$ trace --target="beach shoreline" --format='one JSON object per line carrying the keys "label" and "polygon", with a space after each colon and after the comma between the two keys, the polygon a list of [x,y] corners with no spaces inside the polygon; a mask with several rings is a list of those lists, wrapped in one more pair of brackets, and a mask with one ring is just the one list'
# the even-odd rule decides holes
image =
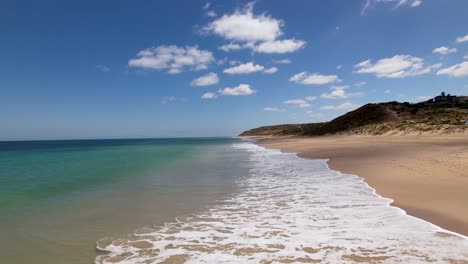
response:
{"label": "beach shoreline", "polygon": [[379,136],[345,135],[314,137],[282,137],[256,138],[258,145],[268,148],[279,149],[284,152],[296,152],[299,157],[314,159],[327,159],[329,168],[345,174],[350,174],[362,177],[369,186],[375,189],[377,194],[393,200],[392,205],[400,208],[410,215],[432,223],[445,229],[467,236],[468,232],[468,161],[468,133],[418,136],[413,135],[403,136]]}

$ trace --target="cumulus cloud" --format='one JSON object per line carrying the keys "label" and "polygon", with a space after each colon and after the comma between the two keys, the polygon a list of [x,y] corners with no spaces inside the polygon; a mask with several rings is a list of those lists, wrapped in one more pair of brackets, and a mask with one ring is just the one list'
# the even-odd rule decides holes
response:
{"label": "cumulus cloud", "polygon": [[242,9],[237,10],[231,14],[225,14],[204,27],[204,31],[213,33],[227,40],[231,41],[231,43],[220,47],[224,51],[238,50],[244,48],[249,48],[260,53],[286,53],[293,52],[301,48],[306,44],[305,41],[293,39],[279,39],[283,34],[281,28],[285,25],[282,20],[276,19],[267,14],[263,14],[257,15],[253,13],[254,2],[248,4]]}
{"label": "cumulus cloud", "polygon": [[336,90],[335,90],[327,94],[328,93],[324,93],[320,95],[320,98],[327,99],[345,99],[349,97],[349,96],[344,90],[340,89]]}
{"label": "cumulus cloud", "polygon": [[432,51],[434,53],[438,53],[442,55],[446,55],[448,54],[457,52],[457,49],[455,48],[451,48],[444,46],[442,46],[437,48]]}
{"label": "cumulus cloud", "polygon": [[320,85],[339,82],[341,81],[338,77],[337,75],[323,75],[316,73],[314,73],[310,74],[306,72],[302,72],[292,76],[289,80],[289,81],[305,85]]}
{"label": "cumulus cloud", "polygon": [[226,69],[222,72],[229,74],[248,74],[256,72],[263,71],[264,70],[264,66],[259,65],[252,62],[247,62],[249,63],[242,64],[229,68]]}
{"label": "cumulus cloud", "polygon": [[279,40],[269,41],[263,42],[259,44],[252,47],[254,51],[261,53],[288,53],[296,51],[300,49],[305,46],[305,41],[292,39],[287,39],[283,40]]}
{"label": "cumulus cloud", "polygon": [[174,45],[168,46],[163,45],[155,48],[149,48],[141,51],[137,54],[137,58],[128,61],[128,66],[138,68],[158,70],[167,70],[168,73],[175,74],[179,73],[187,69],[194,70],[201,70],[205,69],[216,60],[210,51],[201,50],[196,46],[179,47]]}
{"label": "cumulus cloud", "polygon": [[468,42],[468,35],[464,35],[466,36],[461,36],[456,38],[456,42],[459,43]]}
{"label": "cumulus cloud", "polygon": [[283,23],[282,21],[265,14],[257,15],[253,15],[253,3],[246,6],[243,10],[238,10],[231,14],[226,14],[207,25],[205,29],[214,33],[226,39],[230,40],[247,42],[258,41],[272,41],[284,33],[281,30]]}
{"label": "cumulus cloud", "polygon": [[425,65],[424,59],[407,55],[397,55],[390,58],[384,58],[379,60],[375,63],[372,63],[370,59],[359,63],[354,66],[355,70],[354,73],[363,74],[373,74],[378,77],[385,78],[401,78],[421,75],[429,73],[434,69],[441,67],[441,64]]}
{"label": "cumulus cloud", "polygon": [[279,112],[284,112],[287,110],[275,107],[266,107],[265,106],[264,111]]}
{"label": "cumulus cloud", "polygon": [[394,8],[398,8],[404,6],[416,7],[421,5],[422,4],[422,0],[365,0],[363,6],[361,10],[361,15],[364,15],[367,11],[369,9],[378,4],[383,3],[389,3],[394,4]]}
{"label": "cumulus cloud", "polygon": [[282,59],[280,60],[273,60],[273,63],[278,64],[289,64],[292,62],[288,59]]}
{"label": "cumulus cloud", "polygon": [[282,103],[287,104],[292,104],[297,106],[298,107],[302,108],[306,108],[311,106],[306,100],[302,99],[290,99],[292,100],[287,100]]}
{"label": "cumulus cloud", "polygon": [[346,99],[350,97],[356,96],[360,96],[364,95],[364,94],[360,92],[358,93],[349,93],[344,90],[348,87],[344,86],[344,88],[338,87],[334,89],[329,93],[324,93],[320,95],[320,98],[327,99]]}
{"label": "cumulus cloud", "polygon": [[209,73],[205,75],[192,80],[191,85],[194,86],[205,86],[214,85],[218,83],[219,82],[219,78],[217,74],[215,73]]}
{"label": "cumulus cloud", "polygon": [[345,103],[338,105],[330,105],[321,107],[320,109],[325,110],[350,110],[355,109],[359,107],[359,105],[354,104],[350,102],[345,102]]}
{"label": "cumulus cloud", "polygon": [[235,87],[227,87],[223,89],[219,90],[219,93],[222,95],[233,96],[239,96],[250,95],[256,93],[256,91],[252,89],[250,85],[246,84],[241,84]]}
{"label": "cumulus cloud", "polygon": [[455,77],[461,77],[468,76],[468,61],[464,61],[464,62],[457,64],[447,68],[440,69],[437,73],[437,75],[447,75]]}
{"label": "cumulus cloud", "polygon": [[277,72],[278,70],[278,68],[276,67],[270,67],[272,68],[265,69],[263,72],[266,74],[273,74]]}
{"label": "cumulus cloud", "polygon": [[216,17],[217,15],[215,11],[213,10],[208,10],[205,14],[206,16],[211,17]]}
{"label": "cumulus cloud", "polygon": [[217,95],[216,94],[211,92],[206,92],[208,93],[204,93],[201,97],[203,99],[216,99],[217,97]]}
{"label": "cumulus cloud", "polygon": [[244,48],[244,47],[238,44],[234,43],[228,43],[230,44],[226,44],[219,47],[219,49],[224,51],[227,52],[231,51],[240,50]]}

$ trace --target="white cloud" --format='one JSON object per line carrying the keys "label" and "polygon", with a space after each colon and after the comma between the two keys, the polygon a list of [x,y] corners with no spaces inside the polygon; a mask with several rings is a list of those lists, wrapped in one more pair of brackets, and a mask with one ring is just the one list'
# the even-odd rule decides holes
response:
{"label": "white cloud", "polygon": [[468,35],[464,35],[466,36],[461,36],[456,38],[456,42],[459,43],[468,42]]}
{"label": "white cloud", "polygon": [[263,72],[266,74],[272,74],[277,72],[278,70],[278,68],[276,67],[270,67],[272,68],[265,69]]}
{"label": "white cloud", "polygon": [[273,63],[278,64],[289,64],[292,62],[288,59],[282,59],[280,60],[273,60]]}
{"label": "white cloud", "polygon": [[228,43],[230,44],[226,44],[219,47],[219,49],[224,51],[227,52],[236,50],[240,50],[244,48],[240,45],[235,43]]}
{"label": "white cloud", "polygon": [[338,105],[330,105],[321,107],[320,109],[325,110],[348,110],[355,109],[359,107],[359,105],[354,104],[350,102],[345,102],[345,103]]}
{"label": "white cloud", "polygon": [[244,48],[249,48],[260,53],[286,53],[296,51],[306,45],[305,41],[293,39],[285,39],[283,40],[277,39],[284,34],[281,29],[284,25],[283,21],[274,18],[267,14],[253,15],[253,7],[255,2],[251,2],[242,9],[238,10],[231,14],[226,14],[218,18],[204,27],[204,31],[210,32],[234,43],[221,46],[221,49],[226,51],[237,50]]}
{"label": "white cloud", "polygon": [[216,99],[217,97],[218,96],[214,93],[209,92],[205,93],[200,97],[203,99]]}
{"label": "white cloud", "polygon": [[337,89],[327,94],[328,93],[324,93],[320,95],[320,98],[327,99],[345,99],[349,97],[349,96],[345,91],[341,89]]}
{"label": "white cloud", "polygon": [[96,65],[96,67],[95,65],[96,69],[102,72],[109,72],[111,70],[108,66],[102,65]]}
{"label": "white cloud", "polygon": [[305,46],[305,41],[292,39],[287,39],[283,40],[276,40],[263,42],[257,45],[253,45],[253,50],[260,53],[280,53],[278,54],[294,52],[298,50]]}
{"label": "white cloud", "polygon": [[465,59],[467,59],[468,61],[468,55],[466,55],[462,58]]}
{"label": "white cloud", "polygon": [[302,72],[293,76],[288,80],[299,84],[310,85],[320,85],[332,83],[339,82],[341,81],[338,77],[337,75],[323,75],[316,73],[310,74],[306,72]]}
{"label": "white cloud", "polygon": [[333,91],[332,91],[329,93],[324,93],[320,95],[320,98],[327,99],[344,99],[355,96],[360,96],[364,95],[364,94],[360,92],[358,93],[348,93],[344,90],[350,87],[346,85],[344,86],[332,86]]}
{"label": "white cloud", "polygon": [[416,7],[422,4],[422,0],[365,0],[363,6],[361,10],[361,15],[364,15],[368,9],[380,3],[390,3],[394,4],[394,9],[398,8],[402,6],[407,6]]}
{"label": "white cloud", "polygon": [[211,17],[216,17],[217,15],[215,11],[213,10],[208,10],[205,14],[206,16]]}
{"label": "white cloud", "polygon": [[441,69],[437,72],[437,75],[444,75],[442,74],[449,75],[455,77],[461,77],[468,76],[468,61],[464,61],[464,62],[457,64],[447,68]]}
{"label": "white cloud", "polygon": [[241,84],[236,87],[227,87],[221,90],[219,90],[220,95],[237,96],[250,95],[255,93],[256,91],[252,89],[250,85],[246,84]]}
{"label": "white cloud", "polygon": [[433,96],[418,96],[417,99],[419,100],[426,101],[434,98],[433,97]]}
{"label": "white cloud", "polygon": [[455,48],[449,48],[445,46],[442,46],[437,48],[432,51],[434,53],[438,53],[443,55],[447,55],[448,54],[457,52],[457,49]]}
{"label": "white cloud", "polygon": [[229,74],[248,74],[264,70],[264,66],[259,65],[252,62],[247,62],[249,63],[242,64],[229,68],[226,69],[222,72]]}
{"label": "white cloud", "polygon": [[317,99],[317,97],[315,96],[307,96],[304,98],[308,101],[313,101]]}
{"label": "white cloud", "polygon": [[411,4],[412,7],[416,7],[422,4],[422,0],[414,0]]}
{"label": "white cloud", "polygon": [[359,87],[361,87],[367,85],[367,82],[363,81],[359,82],[358,82],[354,84],[354,86]]}
{"label": "white cloud", "polygon": [[205,86],[214,85],[218,83],[219,82],[219,78],[217,74],[215,73],[209,73],[205,75],[192,80],[191,85],[194,86]]}
{"label": "white cloud", "polygon": [[353,73],[366,74],[373,74],[378,77],[389,78],[401,78],[426,74],[430,72],[434,69],[441,67],[441,64],[436,64],[427,66],[422,58],[415,57],[408,55],[397,55],[390,58],[384,58],[379,60],[374,64],[369,60],[364,61],[359,63],[354,66],[357,70]]}
{"label": "white cloud", "polygon": [[386,94],[392,93],[391,92],[391,90],[388,90],[388,89],[383,92]]}
{"label": "white cloud", "polygon": [[128,61],[128,66],[138,68],[160,70],[166,70],[172,74],[180,73],[186,69],[195,70],[200,70],[205,69],[216,60],[210,51],[201,50],[196,46],[178,47],[174,45],[168,46],[164,46],[149,48],[141,51],[137,54],[137,58]]}
{"label": "white cloud", "polygon": [[297,106],[298,107],[302,108],[306,108],[311,106],[306,100],[302,99],[294,99],[290,100],[287,100],[282,103],[287,104],[292,104]]}
{"label": "white cloud", "polygon": [[342,65],[337,65],[336,69],[339,70],[342,68]]}
{"label": "white cloud", "polygon": [[266,107],[265,106],[264,111],[279,112],[284,112],[287,110],[275,107]]}
{"label": "white cloud", "polygon": [[253,4],[251,3],[243,10],[238,10],[231,14],[226,14],[215,20],[205,27],[205,29],[229,40],[245,42],[266,41],[271,41],[284,34],[281,30],[283,23],[282,21],[271,17],[265,14],[257,15],[253,15]]}

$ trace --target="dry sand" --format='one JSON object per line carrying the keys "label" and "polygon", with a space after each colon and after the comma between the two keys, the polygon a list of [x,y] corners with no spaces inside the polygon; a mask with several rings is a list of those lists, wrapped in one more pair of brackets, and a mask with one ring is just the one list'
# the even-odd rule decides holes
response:
{"label": "dry sand", "polygon": [[258,141],[260,145],[271,148],[277,148],[287,152],[298,152],[300,157],[328,159],[330,168],[344,173],[359,175],[379,194],[394,200],[394,205],[403,209],[409,214],[428,221],[449,230],[468,236],[468,133],[461,134],[426,136],[333,136],[309,138],[290,137],[262,139]]}

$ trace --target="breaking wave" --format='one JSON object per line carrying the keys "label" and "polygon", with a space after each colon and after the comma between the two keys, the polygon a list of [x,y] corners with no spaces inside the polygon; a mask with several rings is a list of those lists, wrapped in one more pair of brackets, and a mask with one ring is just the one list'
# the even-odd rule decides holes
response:
{"label": "breaking wave", "polygon": [[96,263],[353,263],[357,262],[378,263],[468,263],[468,238],[440,228],[428,222],[409,216],[401,209],[390,206],[391,200],[381,197],[359,177],[340,173],[329,169],[325,160],[313,160],[300,158],[293,154],[263,148],[251,143],[238,143],[231,147],[244,149],[252,153],[246,165],[250,168],[250,175],[240,182],[241,188],[239,193],[200,213],[179,218],[161,227],[138,232],[124,239],[103,239],[97,242],[97,248],[104,252],[96,258]]}

